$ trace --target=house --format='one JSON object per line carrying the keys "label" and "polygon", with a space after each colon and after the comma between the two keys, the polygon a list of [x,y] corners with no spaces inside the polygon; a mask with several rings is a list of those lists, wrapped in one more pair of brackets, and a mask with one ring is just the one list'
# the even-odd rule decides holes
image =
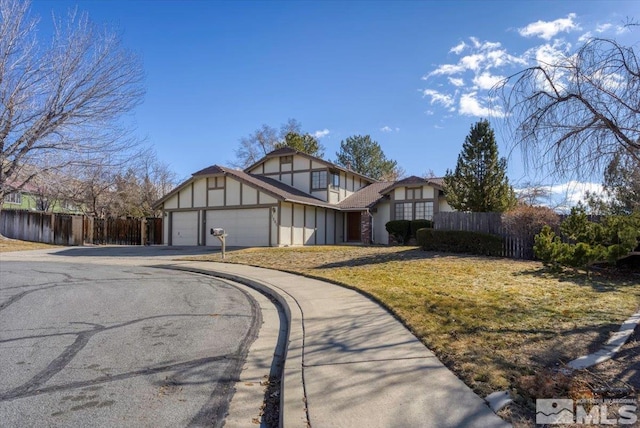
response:
{"label": "house", "polygon": [[242,171],[214,165],[198,171],[155,204],[155,208],[163,210],[164,221],[164,245],[193,245],[220,246],[219,240],[210,233],[212,228],[223,228],[227,234],[226,242],[227,246],[291,246],[336,244],[348,242],[389,244],[389,236],[384,227],[388,221],[398,219],[431,219],[435,212],[452,210],[444,197],[441,179],[425,179],[413,176],[394,182],[380,182],[322,159],[288,148],[281,148],[268,153],[264,158]]}
{"label": "house", "polygon": [[5,185],[9,192],[5,194],[2,209],[23,210],[75,214],[82,214],[82,211],[78,204],[51,191],[43,186],[40,186],[36,183],[30,182],[21,186],[17,186],[14,181],[6,181]]}

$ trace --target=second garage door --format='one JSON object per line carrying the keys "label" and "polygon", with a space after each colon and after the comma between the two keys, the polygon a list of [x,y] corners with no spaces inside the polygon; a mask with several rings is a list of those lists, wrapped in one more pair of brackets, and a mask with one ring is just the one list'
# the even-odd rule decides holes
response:
{"label": "second garage door", "polygon": [[222,210],[211,210],[206,212],[206,220],[207,230],[206,245],[211,246],[220,246],[220,241],[215,237],[210,235],[209,230],[212,228],[223,228],[228,235],[226,241],[226,246],[269,246],[269,239],[270,217],[269,208],[258,208],[254,209]]}
{"label": "second garage door", "polygon": [[193,211],[191,212],[176,212],[172,213],[172,245],[180,246],[181,245],[189,246],[198,245],[198,211]]}

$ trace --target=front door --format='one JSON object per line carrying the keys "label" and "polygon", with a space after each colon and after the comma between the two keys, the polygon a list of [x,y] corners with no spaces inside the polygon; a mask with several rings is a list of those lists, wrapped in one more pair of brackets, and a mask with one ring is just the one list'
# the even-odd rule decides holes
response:
{"label": "front door", "polygon": [[347,241],[351,242],[356,241],[358,242],[361,241],[360,224],[361,212],[347,212]]}

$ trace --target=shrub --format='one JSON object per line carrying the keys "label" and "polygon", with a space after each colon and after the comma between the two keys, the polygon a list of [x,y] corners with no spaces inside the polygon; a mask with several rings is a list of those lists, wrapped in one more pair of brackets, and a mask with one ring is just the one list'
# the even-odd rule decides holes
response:
{"label": "shrub", "polygon": [[603,218],[601,224],[589,221],[583,207],[573,207],[571,213],[560,226],[561,237],[557,235],[550,227],[545,226],[535,238],[534,250],[537,257],[547,265],[589,269],[593,263],[606,261],[612,265],[620,258],[625,256],[638,246],[640,238],[640,212],[627,216],[607,216]]}
{"label": "shrub", "polygon": [[503,248],[503,240],[500,236],[483,233],[466,231],[453,231],[429,229],[419,229],[417,232],[417,240],[422,249],[426,251],[435,251],[459,253],[465,253],[477,255],[496,256],[501,256]]}
{"label": "shrub", "polygon": [[412,220],[410,226],[410,236],[416,238],[417,240],[417,232],[419,229],[426,228],[432,228],[434,223],[430,220]]}
{"label": "shrub", "polygon": [[395,238],[398,243],[403,244],[407,243],[410,237],[411,229],[411,222],[408,220],[394,220],[386,223],[385,227],[387,232]]}

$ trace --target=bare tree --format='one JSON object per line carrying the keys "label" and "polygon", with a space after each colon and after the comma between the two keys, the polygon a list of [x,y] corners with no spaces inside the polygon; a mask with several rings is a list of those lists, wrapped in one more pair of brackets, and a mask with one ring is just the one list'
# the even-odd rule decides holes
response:
{"label": "bare tree", "polygon": [[549,169],[557,175],[583,177],[602,171],[621,150],[634,159],[640,160],[640,68],[634,48],[623,46],[615,40],[595,38],[585,42],[574,54],[560,58],[552,64],[541,64],[526,69],[507,78],[493,90],[504,102],[508,115],[507,120],[514,133],[514,142],[522,148],[525,160],[529,167]]}
{"label": "bare tree", "polygon": [[[135,55],[122,48],[116,34],[91,23],[87,15],[72,11],[65,20],[55,19],[53,35],[49,46],[38,41],[38,21],[29,16],[30,3],[18,0],[0,0],[0,207],[7,192],[20,189],[40,174],[47,171],[60,171],[70,166],[104,166],[106,158],[114,162],[123,162],[136,144],[127,129],[118,123],[121,116],[135,107],[142,99],[144,92],[142,86],[143,74],[141,64]],[[25,164],[35,168],[28,175],[20,173]]]}
{"label": "bare tree", "polygon": [[265,155],[275,149],[278,143],[285,141],[286,135],[290,133],[301,134],[301,123],[294,119],[289,119],[286,123],[281,126],[279,131],[271,126],[264,124],[250,135],[239,139],[239,148],[235,150],[236,160],[232,165],[243,169],[255,163]]}

